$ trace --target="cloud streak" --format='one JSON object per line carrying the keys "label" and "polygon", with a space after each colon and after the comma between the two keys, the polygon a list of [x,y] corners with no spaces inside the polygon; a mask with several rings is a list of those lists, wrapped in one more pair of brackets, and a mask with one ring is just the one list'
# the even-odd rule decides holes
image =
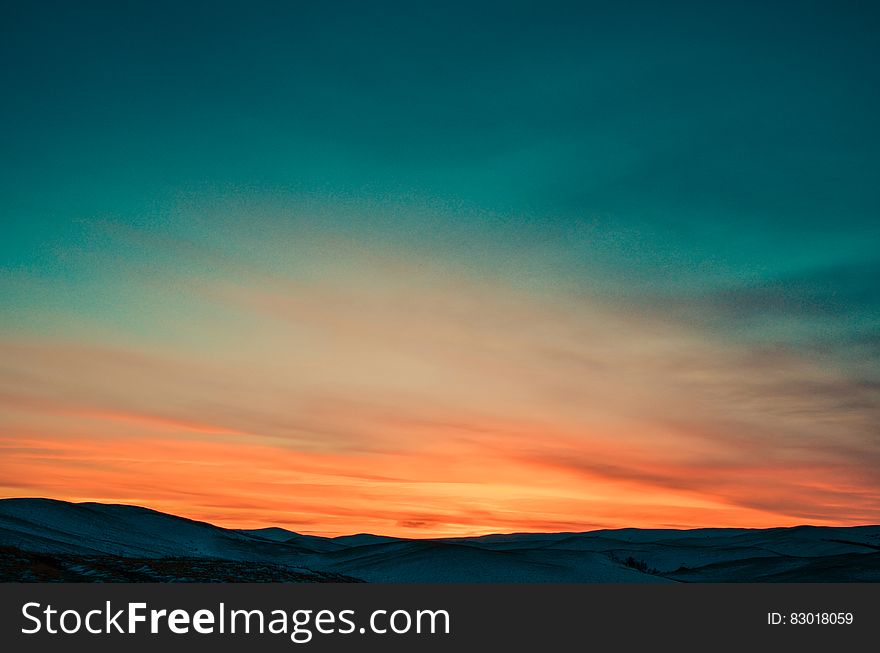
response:
{"label": "cloud streak", "polygon": [[[122,334],[105,339],[6,338],[0,342],[1,487],[8,494],[132,502],[233,526],[280,524],[323,535],[367,531],[404,535],[453,535],[512,530],[565,530],[626,526],[766,526],[802,523],[860,523],[880,520],[878,497],[877,387],[790,349],[772,356],[656,310],[561,288],[542,292],[498,278],[479,276],[440,257],[413,259],[377,246],[365,249],[339,243],[347,257],[338,267],[311,260],[307,246],[294,274],[215,269],[211,278],[190,278],[185,267],[171,271],[190,308],[180,311],[180,302],[150,304],[150,320],[165,319],[177,329],[202,329],[211,339],[194,348]],[[150,298],[150,285],[133,288]]]}

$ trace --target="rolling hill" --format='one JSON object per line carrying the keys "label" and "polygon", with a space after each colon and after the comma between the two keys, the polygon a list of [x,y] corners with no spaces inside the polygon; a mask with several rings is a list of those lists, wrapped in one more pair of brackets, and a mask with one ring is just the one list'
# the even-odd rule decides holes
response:
{"label": "rolling hill", "polygon": [[136,506],[67,502],[48,499],[0,499],[0,581],[304,582],[562,582],[641,583],[698,582],[880,582],[880,526],[753,529],[646,530],[638,529],[603,530],[580,533],[501,534],[480,537],[412,540],[366,534],[329,538],[304,535],[277,527],[249,530],[232,530]]}

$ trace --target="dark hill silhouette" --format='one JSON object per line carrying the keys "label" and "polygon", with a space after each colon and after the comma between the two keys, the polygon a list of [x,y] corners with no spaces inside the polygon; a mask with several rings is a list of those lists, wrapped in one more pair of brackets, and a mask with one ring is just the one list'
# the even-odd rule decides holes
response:
{"label": "dark hill silhouette", "polygon": [[233,530],[136,506],[67,502],[48,499],[0,499],[0,581],[222,581],[323,582],[327,581],[424,582],[880,582],[880,526],[749,529],[625,529],[570,533],[516,533],[467,538],[405,539],[368,534],[323,538],[274,527],[249,530]]}

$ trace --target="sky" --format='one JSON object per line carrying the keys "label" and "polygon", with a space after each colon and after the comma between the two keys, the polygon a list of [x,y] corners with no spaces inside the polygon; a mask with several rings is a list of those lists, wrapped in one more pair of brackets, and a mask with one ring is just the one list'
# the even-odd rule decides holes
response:
{"label": "sky", "polygon": [[367,532],[413,537],[628,527],[745,527],[880,523],[880,15],[874,3],[404,2],[5,2],[0,9],[0,221],[0,495],[137,504],[231,527],[279,526],[323,536]]}

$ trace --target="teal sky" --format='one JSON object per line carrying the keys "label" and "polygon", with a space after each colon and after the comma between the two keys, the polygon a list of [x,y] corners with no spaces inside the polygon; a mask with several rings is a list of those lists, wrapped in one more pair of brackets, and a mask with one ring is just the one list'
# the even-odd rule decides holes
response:
{"label": "teal sky", "polygon": [[84,274],[76,262],[59,260],[59,250],[95,246],[94,222],[149,227],[175,237],[190,226],[204,237],[235,207],[279,207],[273,220],[291,222],[305,205],[333,227],[397,242],[448,249],[466,259],[541,257],[540,270],[617,293],[694,294],[711,303],[786,291],[785,307],[803,309],[805,320],[844,310],[848,325],[876,315],[880,200],[878,46],[878,13],[865,3],[666,3],[477,3],[394,3],[368,8],[359,3],[198,3],[48,3],[7,5],[4,10],[2,209],[5,233],[0,252],[6,273],[51,280]]}
{"label": "teal sky", "polygon": [[[686,379],[727,378],[724,356],[736,354],[734,377],[751,379],[747,388],[719,380],[718,393],[734,403],[748,397],[748,419],[797,415],[818,404],[849,448],[847,460],[880,461],[875,442],[880,399],[880,11],[872,2],[378,2],[5,2],[0,10],[0,218],[0,293],[3,342],[100,343],[177,357],[185,350],[228,353],[237,341],[259,342],[266,323],[251,294],[246,308],[228,306],[230,289],[344,287],[360,299],[399,281],[385,262],[398,258],[414,265],[411,290],[421,297],[442,296],[449,282],[498,298],[509,290],[579,309],[596,305],[643,326],[646,342],[660,330],[680,331],[712,368],[685,357]],[[868,505],[877,507],[877,473],[858,469]],[[769,386],[753,383],[772,359],[789,370]],[[501,309],[484,318],[494,334],[514,325],[494,322]],[[581,318],[560,318],[577,335]],[[314,314],[334,314],[323,302]]]}

